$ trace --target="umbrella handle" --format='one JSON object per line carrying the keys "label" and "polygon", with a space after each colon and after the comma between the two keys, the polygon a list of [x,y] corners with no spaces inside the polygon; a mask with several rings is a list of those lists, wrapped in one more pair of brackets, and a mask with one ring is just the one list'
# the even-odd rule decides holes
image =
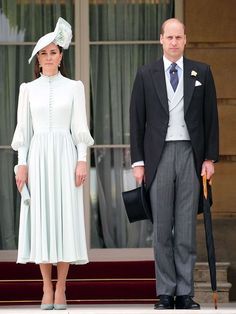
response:
{"label": "umbrella handle", "polygon": [[206,175],[204,175],[202,176],[203,186],[203,193],[206,200],[207,198],[207,179]]}
{"label": "umbrella handle", "polygon": [[[205,175],[202,176],[203,186],[203,193],[206,200],[208,196],[207,187],[207,176]],[[210,185],[212,185],[212,179],[210,179],[209,182]]]}

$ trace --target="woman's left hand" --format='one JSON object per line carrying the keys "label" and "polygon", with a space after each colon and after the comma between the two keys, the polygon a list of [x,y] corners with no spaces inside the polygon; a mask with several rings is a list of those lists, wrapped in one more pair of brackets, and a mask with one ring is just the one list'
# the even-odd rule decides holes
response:
{"label": "woman's left hand", "polygon": [[87,163],[84,161],[78,161],[76,166],[75,177],[75,184],[77,187],[81,186],[85,182],[87,175]]}

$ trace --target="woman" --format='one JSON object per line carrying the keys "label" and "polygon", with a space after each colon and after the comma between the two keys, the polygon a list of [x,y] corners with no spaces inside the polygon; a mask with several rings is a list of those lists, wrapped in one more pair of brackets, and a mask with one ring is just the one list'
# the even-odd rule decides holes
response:
{"label": "woman", "polygon": [[[66,309],[66,299],[65,294],[66,280],[70,264],[84,264],[88,262],[85,234],[83,210],[83,192],[82,187],[86,177],[86,148],[94,143],[87,125],[85,103],[84,87],[82,82],[71,80],[65,77],[62,48],[68,48],[72,35],[70,25],[60,17],[54,31],[40,38],[33,51],[29,63],[36,54],[35,67],[36,79],[28,83],[23,83],[20,87],[18,110],[18,120],[12,143],[12,148],[18,151],[18,169],[16,175],[17,190],[21,191],[26,182],[30,191],[30,209],[22,200],[21,209],[18,254],[18,263],[32,262],[39,264],[43,280],[43,294],[41,309],[48,310],[53,309]],[[58,278],[54,292],[51,277],[53,263],[57,265]]]}

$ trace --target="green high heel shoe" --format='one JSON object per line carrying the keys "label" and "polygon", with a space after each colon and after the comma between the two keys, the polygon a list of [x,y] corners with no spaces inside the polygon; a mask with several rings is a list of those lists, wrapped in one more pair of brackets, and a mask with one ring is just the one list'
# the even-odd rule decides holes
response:
{"label": "green high heel shoe", "polygon": [[54,306],[53,304],[41,304],[40,308],[42,309],[40,310],[53,310]]}
{"label": "green high heel shoe", "polygon": [[67,304],[54,304],[54,309],[57,310],[66,310],[67,308]]}

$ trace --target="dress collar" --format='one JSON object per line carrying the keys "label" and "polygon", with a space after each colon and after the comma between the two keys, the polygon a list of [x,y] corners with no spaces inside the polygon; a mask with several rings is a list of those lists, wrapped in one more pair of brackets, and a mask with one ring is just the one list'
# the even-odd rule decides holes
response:
{"label": "dress collar", "polygon": [[45,75],[41,73],[40,74],[41,78],[45,80],[54,81],[63,76],[61,75],[60,70],[57,74],[50,76]]}

